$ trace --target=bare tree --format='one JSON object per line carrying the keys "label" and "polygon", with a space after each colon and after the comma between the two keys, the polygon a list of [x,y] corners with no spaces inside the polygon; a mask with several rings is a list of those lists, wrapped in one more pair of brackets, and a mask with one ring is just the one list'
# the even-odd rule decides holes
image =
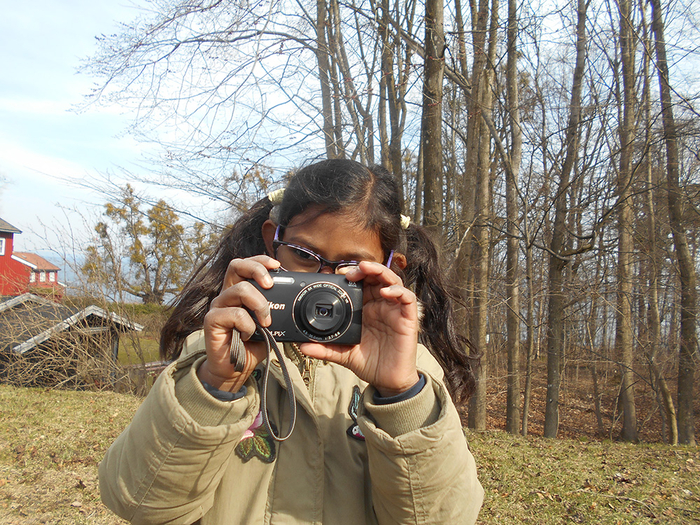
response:
{"label": "bare tree", "polygon": [[[408,111],[406,99],[411,72],[412,48],[404,44],[399,31],[395,30],[392,20],[404,18],[402,25],[410,35],[413,31],[416,2],[405,3],[403,17],[400,12],[401,2],[396,1],[392,10],[388,0],[381,0],[381,13],[376,16],[381,20],[382,56],[380,87],[379,129],[382,146],[381,158],[383,163],[398,180],[401,191],[401,200],[408,210],[404,188],[405,184],[403,170],[403,139]],[[386,121],[386,108],[388,108],[389,118],[388,135]]]}
{"label": "bare tree", "polygon": [[564,312],[566,301],[563,289],[563,271],[569,260],[566,247],[567,196],[571,173],[576,159],[579,143],[579,125],[581,114],[581,100],[586,52],[586,21],[587,1],[577,0],[576,60],[573,76],[569,114],[565,141],[566,155],[560,171],[555,200],[555,216],[551,242],[549,249],[549,296],[547,336],[547,399],[546,403],[544,436],[553,438],[557,436],[559,421],[559,395],[564,338]]}
{"label": "bare tree", "polygon": [[423,156],[424,194],[424,224],[436,231],[437,237],[441,236],[443,217],[443,194],[442,131],[443,85],[445,44],[443,22],[443,0],[427,0],[425,4],[425,48],[421,134],[421,149]]}
{"label": "bare tree", "polygon": [[[118,35],[105,37],[90,70],[100,79],[94,97],[136,108],[139,116],[133,130],[139,137],[161,143],[163,153],[147,181],[206,197],[235,214],[284,179],[288,169],[321,155],[381,163],[392,170],[404,191],[405,213],[440,230],[444,256],[465,299],[463,317],[470,338],[484,355],[469,413],[470,427],[486,428],[486,381],[506,389],[506,429],[528,434],[528,415],[537,382],[539,349],[547,347],[547,394],[545,436],[558,435],[560,397],[569,394],[580,369],[593,368],[596,410],[607,433],[621,429],[614,418],[611,425],[605,418],[620,407],[624,439],[643,438],[646,404],[634,404],[649,389],[632,386],[646,368],[668,418],[674,409],[667,381],[671,367],[679,371],[678,423],[688,423],[696,348],[692,264],[700,243],[691,211],[682,211],[683,193],[695,188],[677,179],[684,177],[672,109],[674,98],[692,111],[692,100],[672,88],[663,67],[661,34],[654,25],[661,94],[669,185],[657,167],[656,92],[646,84],[643,123],[635,89],[635,38],[631,0],[616,4],[579,0],[576,6],[508,2],[508,26],[498,24],[499,6],[496,0],[444,3],[389,0],[281,0],[272,4],[157,0],[151,13]],[[527,353],[522,413],[518,415],[521,377],[519,354]],[[659,341],[681,346],[680,353],[669,353]],[[622,371],[620,393],[608,385]],[[675,255],[666,233],[674,232]],[[668,206],[657,197],[668,190]],[[528,330],[522,350],[520,328]],[[676,301],[678,274],[683,292]],[[619,394],[620,406],[608,401]],[[679,18],[670,17],[674,31]]]}
{"label": "bare tree", "polygon": [[661,0],[652,0],[652,28],[655,40],[656,64],[661,97],[662,117],[666,150],[666,177],[670,226],[672,232],[680,279],[680,346],[678,376],[678,435],[680,443],[695,445],[695,441],[693,396],[695,362],[697,355],[697,336],[696,331],[697,309],[696,273],[693,259],[690,252],[683,219],[682,206],[682,194],[679,182],[679,158],[677,132],[673,109],[673,104],[664,33],[664,25]]}
{"label": "bare tree", "polygon": [[651,91],[652,80],[651,75],[651,60],[653,56],[653,43],[646,17],[646,6],[642,6],[641,11],[642,18],[644,54],[642,58],[643,78],[643,100],[644,144],[642,165],[645,177],[645,204],[647,220],[646,229],[647,264],[645,265],[648,285],[647,331],[644,340],[647,347],[646,354],[652,377],[659,391],[663,406],[663,419],[667,428],[667,441],[675,446],[678,442],[678,429],[674,402],[667,382],[657,361],[660,347],[662,343],[659,291],[663,265],[662,254],[658,241],[657,218],[658,183],[655,179],[652,158],[652,133],[653,129]]}
{"label": "bare tree", "polygon": [[323,133],[326,151],[328,158],[337,158],[343,156],[343,143],[342,136],[337,133],[338,129],[334,124],[333,95],[333,88],[330,61],[330,52],[326,37],[326,28],[329,23],[327,19],[328,6],[325,0],[316,0],[317,14],[315,27],[316,33],[316,54],[321,93],[323,125]]}
{"label": "bare tree", "polygon": [[515,434],[520,432],[520,374],[519,370],[520,354],[520,325],[521,321],[520,302],[519,240],[520,236],[517,187],[522,153],[522,134],[520,119],[517,66],[517,53],[518,15],[516,0],[509,0],[508,5],[507,68],[507,95],[510,133],[511,137],[510,168],[506,170],[507,242],[507,265],[506,276],[507,298],[507,338],[508,372],[506,414],[506,431]]}
{"label": "bare tree", "polygon": [[622,70],[623,98],[620,102],[622,107],[622,118],[618,128],[620,140],[620,158],[617,178],[618,250],[617,273],[617,310],[615,343],[621,366],[620,403],[623,415],[622,440],[633,442],[637,440],[637,423],[634,394],[634,371],[632,322],[632,267],[633,245],[632,231],[633,217],[631,200],[633,177],[632,157],[634,145],[636,102],[635,84],[634,35],[632,24],[631,0],[619,0],[619,34]]}
{"label": "bare tree", "polygon": [[[471,333],[475,343],[482,353],[486,353],[487,345],[488,319],[488,290],[490,243],[491,173],[490,136],[486,122],[492,109],[492,88],[498,14],[498,0],[482,0],[477,11],[472,13],[473,42],[475,55],[472,71],[472,87],[469,96],[469,105],[470,125],[468,132],[465,184],[473,184],[476,189],[474,209],[475,213],[471,237],[472,245],[470,266],[473,274]],[[486,386],[487,374],[486,363],[482,360],[481,366],[476,373],[477,386],[469,406],[469,426],[481,431],[486,428]]]}

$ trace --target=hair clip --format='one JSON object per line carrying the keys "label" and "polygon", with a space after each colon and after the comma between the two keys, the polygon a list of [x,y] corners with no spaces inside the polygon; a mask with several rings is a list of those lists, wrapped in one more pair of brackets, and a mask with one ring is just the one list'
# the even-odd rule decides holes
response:
{"label": "hair clip", "polygon": [[278,205],[282,203],[285,190],[285,188],[281,188],[274,191],[270,192],[267,196],[270,202],[274,205]]}
{"label": "hair clip", "polygon": [[409,226],[411,221],[409,217],[404,215],[401,215],[400,224],[402,229],[404,230],[408,229]]}

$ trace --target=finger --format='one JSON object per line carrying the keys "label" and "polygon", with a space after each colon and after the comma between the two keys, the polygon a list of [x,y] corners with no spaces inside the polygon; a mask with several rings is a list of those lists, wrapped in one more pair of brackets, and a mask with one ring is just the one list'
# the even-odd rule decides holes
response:
{"label": "finger", "polygon": [[278,261],[266,255],[259,255],[252,257],[243,259],[239,258],[230,261],[226,273],[222,290],[224,290],[240,282],[253,279],[266,289],[271,287],[273,283],[268,270],[278,269],[280,265]]}
{"label": "finger", "polygon": [[394,285],[380,289],[381,296],[386,299],[393,299],[399,303],[406,305],[415,304],[417,300],[415,293],[405,287],[397,285]]}
{"label": "finger", "polygon": [[269,326],[271,320],[269,302],[261,292],[248,281],[242,281],[231,286],[218,295],[212,302],[210,307],[211,309],[222,308],[239,307],[243,306],[253,313],[260,323],[264,326]]}
{"label": "finger", "polygon": [[304,343],[299,346],[301,353],[309,357],[339,364],[344,365],[347,360],[347,357],[354,347],[351,345],[326,345],[318,343]]}
{"label": "finger", "polygon": [[[265,347],[263,343],[247,341],[241,345],[245,356],[238,364],[231,361],[232,343],[228,337],[220,341],[211,341],[215,346],[211,346],[208,341],[207,358],[198,371],[198,375],[204,379],[213,386],[222,390],[237,391],[256,366],[266,357]],[[237,333],[234,329],[229,335]]]}
{"label": "finger", "polygon": [[235,330],[239,332],[241,337],[244,341],[248,340],[256,330],[256,325],[249,311],[243,308],[237,307],[230,307],[228,308],[216,308],[212,309],[205,315],[204,322],[205,332],[214,333],[225,334],[224,338],[228,341],[231,331]]}
{"label": "finger", "polygon": [[389,268],[379,263],[366,261],[362,261],[357,267],[346,274],[347,280],[355,282],[364,279],[367,284],[379,284],[392,285],[397,284],[401,285],[403,282],[401,278]]}

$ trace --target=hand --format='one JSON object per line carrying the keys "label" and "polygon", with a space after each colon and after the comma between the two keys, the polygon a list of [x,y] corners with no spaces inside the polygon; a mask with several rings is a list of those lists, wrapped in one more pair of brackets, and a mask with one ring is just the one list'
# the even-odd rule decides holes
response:
{"label": "hand", "polygon": [[417,383],[419,378],[416,368],[417,345],[419,324],[417,310],[417,300],[415,294],[403,286],[401,279],[387,267],[378,263],[368,262],[361,262],[358,268],[347,273],[346,278],[351,281],[363,280],[362,342],[357,346],[313,343],[304,343],[299,347],[305,355],[337,363],[350,369],[361,379],[373,385],[383,397],[403,393]]}
{"label": "hand", "polygon": [[[271,320],[268,300],[247,279],[253,279],[265,289],[270,289],[274,283],[268,271],[279,267],[279,262],[265,255],[261,255],[245,259],[234,259],[229,264],[220,294],[211,302],[210,309],[204,319],[204,330],[207,360],[199,367],[197,373],[199,378],[219,390],[235,392],[243,385],[257,365],[266,357],[265,343],[261,342],[247,341],[257,329],[251,313],[252,311],[262,326],[270,326]],[[237,330],[240,334],[246,350],[246,360],[244,372],[236,372],[230,361],[230,348],[233,330]]]}

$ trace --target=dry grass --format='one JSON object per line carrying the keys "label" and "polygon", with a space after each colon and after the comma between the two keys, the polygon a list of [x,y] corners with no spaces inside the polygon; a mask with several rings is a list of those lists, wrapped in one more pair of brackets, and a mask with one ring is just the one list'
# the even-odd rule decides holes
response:
{"label": "dry grass", "polygon": [[159,343],[157,339],[150,337],[138,337],[131,336],[127,337],[123,337],[120,342],[120,347],[118,360],[118,364],[123,366],[143,364],[160,360],[159,349]]}
{"label": "dry grass", "polygon": [[677,524],[700,523],[700,449],[696,447],[671,446],[659,444],[631,444],[595,441],[554,440],[537,437],[522,438],[499,431],[482,433],[467,432],[467,437],[479,469],[479,475],[487,496],[480,517],[480,523],[506,524],[515,523],[556,524],[565,523],[616,524]]}
{"label": "dry grass", "polygon": [[[496,524],[525,523],[550,524],[571,523],[611,524],[644,523],[683,524],[700,522],[700,450],[696,447],[671,447],[664,445],[632,445],[608,442],[514,437],[499,431],[482,433],[467,432],[467,437],[476,459],[486,498],[479,522]],[[106,392],[81,392],[0,386],[0,524],[123,524],[100,503],[97,479],[97,465],[109,445],[129,422],[141,399],[136,396]]]}
{"label": "dry grass", "polygon": [[75,524],[88,523],[112,524],[124,522],[110,513],[100,502],[97,480],[97,466],[107,448],[130,420],[141,400],[135,396],[114,394],[109,392],[83,392],[20,388],[1,385],[0,391],[0,524]]}

